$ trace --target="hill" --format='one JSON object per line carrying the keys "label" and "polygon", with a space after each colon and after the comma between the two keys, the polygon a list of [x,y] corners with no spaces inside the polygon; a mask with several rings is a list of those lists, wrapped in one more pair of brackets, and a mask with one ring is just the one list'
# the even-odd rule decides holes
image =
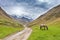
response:
{"label": "hill", "polygon": [[[0,24],[2,24],[2,22],[5,22],[5,25],[7,23],[8,26],[8,24],[11,25],[14,24],[14,26],[20,27],[17,25],[16,24],[19,24],[21,26],[23,25],[17,22],[16,20],[14,20],[14,18],[11,17],[10,15],[7,14],[4,10],[0,7]],[[4,23],[3,24],[4,24]]]}
{"label": "hill", "polygon": [[46,13],[40,16],[40,17],[33,21],[29,23],[30,26],[38,24],[46,23],[45,24],[52,21],[57,20],[55,19],[60,18],[60,5],[59,5],[55,7],[54,7],[51,9]]}
{"label": "hill", "polygon": [[0,7],[0,38],[4,38],[6,36],[10,34],[18,31],[23,29],[23,25],[18,22],[11,17]]}
{"label": "hill", "polygon": [[36,25],[32,26],[32,31],[33,29],[32,33],[28,39],[29,40],[60,40],[60,18],[55,19],[57,20],[52,21],[47,24],[49,29],[47,30],[40,30],[39,25]]}
{"label": "hill", "polygon": [[20,22],[21,24],[25,25],[32,21],[34,19],[30,18],[31,19],[27,18],[28,16],[27,17],[23,15],[21,16],[16,17],[18,16],[16,15],[11,15],[11,17],[12,17],[16,20]]}
{"label": "hill", "polygon": [[[34,21],[30,23],[32,24],[28,25],[31,26],[32,30],[33,30],[32,33],[28,39],[29,40],[60,40],[60,5],[59,5],[55,7],[50,10],[46,13],[42,15]],[[48,30],[40,30],[40,24],[43,23],[47,24],[48,28]]]}

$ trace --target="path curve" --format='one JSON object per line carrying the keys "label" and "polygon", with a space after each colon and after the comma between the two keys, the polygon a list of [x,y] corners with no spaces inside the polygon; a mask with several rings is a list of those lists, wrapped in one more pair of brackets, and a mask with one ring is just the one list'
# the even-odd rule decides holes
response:
{"label": "path curve", "polygon": [[13,35],[7,37],[2,40],[27,40],[30,35],[32,31],[32,29],[27,27],[26,26],[24,30]]}

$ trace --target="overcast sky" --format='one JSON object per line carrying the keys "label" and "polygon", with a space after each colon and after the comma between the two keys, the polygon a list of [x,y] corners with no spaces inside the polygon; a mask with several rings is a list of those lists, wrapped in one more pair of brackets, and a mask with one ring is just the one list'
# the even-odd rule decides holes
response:
{"label": "overcast sky", "polygon": [[34,19],[35,19],[42,14],[44,14],[42,13],[48,10],[48,9],[58,4],[60,4],[60,0],[0,0],[0,6],[9,14],[13,14],[21,16],[24,15],[28,16]]}

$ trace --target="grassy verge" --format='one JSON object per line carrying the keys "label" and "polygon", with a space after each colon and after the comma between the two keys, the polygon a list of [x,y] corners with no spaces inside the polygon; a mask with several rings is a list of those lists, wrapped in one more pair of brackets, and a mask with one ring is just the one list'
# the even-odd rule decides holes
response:
{"label": "grassy verge", "polygon": [[0,39],[1,39],[9,35],[18,31],[24,30],[23,29],[23,27],[14,27],[10,26],[0,25]]}
{"label": "grassy verge", "polygon": [[60,40],[60,21],[55,21],[57,22],[53,22],[49,24],[48,23],[49,29],[50,30],[40,30],[38,25],[36,25],[32,27],[33,31],[31,35],[28,39],[29,40]]}

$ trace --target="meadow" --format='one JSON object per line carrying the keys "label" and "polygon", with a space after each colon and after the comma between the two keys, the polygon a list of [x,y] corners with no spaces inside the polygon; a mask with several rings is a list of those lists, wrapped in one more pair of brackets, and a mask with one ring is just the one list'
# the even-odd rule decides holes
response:
{"label": "meadow", "polygon": [[33,33],[32,31],[32,33],[28,39],[29,40],[60,40],[60,19],[58,20],[52,21],[47,24],[49,29],[47,30],[40,30],[39,25],[36,25],[32,26]]}
{"label": "meadow", "polygon": [[0,39],[5,38],[5,37],[17,32],[23,30],[23,28],[21,27],[16,27],[16,28],[11,26],[7,26],[3,25],[4,26],[0,25]]}

